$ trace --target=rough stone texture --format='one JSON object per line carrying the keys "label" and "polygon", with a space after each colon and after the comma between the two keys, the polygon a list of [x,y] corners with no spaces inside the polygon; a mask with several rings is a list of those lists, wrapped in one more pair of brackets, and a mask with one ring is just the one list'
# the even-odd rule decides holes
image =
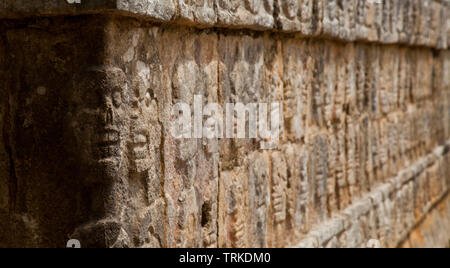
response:
{"label": "rough stone texture", "polygon": [[83,0],[78,4],[70,4],[65,0],[38,0],[32,1],[20,0],[0,0],[0,18],[18,18],[26,16],[47,15],[63,15],[108,13],[113,14],[124,14],[128,16],[137,16],[144,19],[185,24],[201,27],[211,27],[244,28],[256,30],[267,30],[297,33],[308,36],[320,36],[347,41],[357,40],[389,44],[394,43],[404,43],[411,45],[446,48],[450,41],[449,8],[450,2],[446,0],[302,0],[198,0],[95,0],[91,1]]}
{"label": "rough stone texture", "polygon": [[[450,70],[448,1],[377,1],[361,0],[332,1],[286,0],[260,1],[89,1],[78,6],[55,1],[8,1],[0,1],[0,70],[0,247],[64,247],[69,238],[79,239],[85,247],[366,247],[369,239],[378,239],[386,247],[443,247],[450,238],[450,168]],[[205,138],[175,139],[170,132],[171,123],[177,118],[171,112],[176,103],[196,104],[195,94],[203,96],[203,103],[283,103],[283,121],[279,144],[272,150],[261,150],[264,139],[209,139]]]}

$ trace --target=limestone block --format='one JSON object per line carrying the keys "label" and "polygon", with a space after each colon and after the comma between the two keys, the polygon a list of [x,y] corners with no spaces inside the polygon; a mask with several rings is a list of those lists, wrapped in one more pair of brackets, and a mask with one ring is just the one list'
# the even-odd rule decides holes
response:
{"label": "limestone block", "polygon": [[[1,126],[10,136],[18,138],[9,142],[11,153],[15,168],[10,178],[21,187],[12,191],[16,199],[9,216],[16,222],[17,229],[22,235],[12,239],[18,245],[57,245],[66,239],[79,224],[96,220],[108,214],[119,215],[123,198],[116,191],[124,184],[118,178],[126,172],[127,164],[118,169],[117,163],[123,159],[119,151],[126,149],[127,127],[121,127],[127,124],[128,120],[123,114],[129,111],[129,104],[126,100],[130,93],[126,88],[130,83],[121,70],[106,67],[90,68],[94,66],[101,66],[102,62],[96,50],[99,45],[86,41],[103,34],[104,21],[100,19],[94,21],[55,23],[50,21],[48,26],[60,34],[49,33],[40,34],[43,25],[41,20],[30,23],[36,26],[19,29],[7,29],[3,31],[6,45],[12,48],[7,52],[8,57],[5,62],[10,62],[14,57],[18,60],[17,69],[8,74],[9,98],[10,104],[8,109],[10,116],[8,125]],[[117,219],[109,225],[114,233],[123,230]],[[39,71],[46,70],[47,75],[36,75]],[[116,117],[106,117],[107,110]],[[105,241],[99,241],[98,246],[105,246]],[[37,39],[29,42],[24,36]],[[91,185],[94,181],[98,182],[97,186]],[[55,210],[62,214],[54,214]],[[72,47],[76,43],[80,45]]]}
{"label": "limestone block", "polygon": [[40,15],[62,15],[85,13],[96,13],[115,10],[128,12],[133,14],[144,15],[157,20],[167,21],[173,19],[176,13],[176,6],[174,0],[166,0],[162,1],[158,0],[105,0],[83,1],[79,4],[71,4],[67,1],[56,1],[40,0],[29,2],[31,1],[16,1],[4,0],[0,2],[0,17],[12,18],[21,16]]}
{"label": "limestone block", "polygon": [[399,167],[400,149],[399,145],[399,141],[398,120],[398,115],[393,115],[389,117],[388,127],[387,125],[387,136],[386,137],[388,145],[388,175],[389,177],[394,176],[394,175]]}
{"label": "limestone block", "polygon": [[330,242],[332,243],[336,243],[337,237],[337,236],[345,230],[345,218],[341,217],[330,220],[330,221],[327,222],[317,230],[315,231],[310,232],[314,234],[315,234],[319,242],[319,244],[326,247],[326,243],[327,244],[331,247]]}
{"label": "limestone block", "polygon": [[360,120],[359,125],[360,132],[359,136],[360,146],[360,175],[361,191],[370,191],[372,183],[372,170],[370,149],[369,128],[369,119],[367,116],[363,116]]}
{"label": "limestone block", "polygon": [[380,92],[379,90],[380,109],[381,113],[385,114],[389,114],[393,110],[395,109],[393,91],[394,91],[393,84],[393,78],[394,80],[393,74],[395,65],[393,61],[395,57],[394,50],[387,48],[380,51]]}
{"label": "limestone block", "polygon": [[356,61],[359,60],[356,56],[357,50],[355,46],[350,43],[345,46],[344,51],[344,61],[343,65],[345,65],[345,102],[343,102],[341,110],[342,113],[341,118],[346,114],[353,116],[358,116],[358,86],[357,75],[358,69]]}
{"label": "limestone block", "polygon": [[379,123],[379,133],[380,137],[379,142],[379,158],[380,179],[384,182],[390,178],[388,162],[389,162],[389,138],[388,140],[389,134],[389,124],[387,120],[381,120]]}
{"label": "limestone block", "polygon": [[[4,101],[0,106],[0,137],[2,137],[0,140],[0,213],[4,213],[9,210],[9,202],[10,186],[9,182],[10,172],[10,156],[7,151],[9,140],[8,134],[3,132],[8,128],[6,126],[8,118],[5,116],[7,111],[8,103],[7,78],[4,66],[0,66],[0,98]],[[6,53],[5,43],[2,36],[0,38],[0,62],[6,62]]]}
{"label": "limestone block", "polygon": [[333,237],[331,240],[326,243],[325,248],[340,248],[340,243],[337,237]]}
{"label": "limestone block", "polygon": [[[303,10],[303,4],[305,4],[307,8],[310,8],[312,12],[312,1],[306,0],[307,1],[299,0],[275,0],[277,11],[278,9],[277,23],[282,30],[287,31],[297,32],[301,31],[302,27],[303,26],[301,22],[302,16],[302,12],[308,12]],[[308,5],[311,4],[311,6]]]}
{"label": "limestone block", "polygon": [[412,16],[410,20],[410,24],[411,28],[410,34],[409,44],[420,43],[422,42],[421,37],[421,16],[422,18],[421,9],[421,3],[424,1],[412,0],[411,1],[411,13],[410,13]]}
{"label": "limestone block", "polygon": [[281,153],[276,152],[271,155],[271,161],[272,165],[271,168],[272,172],[271,177],[271,211],[270,215],[271,223],[271,229],[270,233],[275,236],[270,239],[270,245],[273,247],[281,247],[283,242],[274,238],[278,237],[282,237],[286,236],[285,231],[286,231],[287,209],[288,204],[287,173],[287,165],[286,160]]}
{"label": "limestone block", "polygon": [[393,229],[395,222],[393,211],[394,207],[391,198],[393,188],[389,184],[385,184],[385,186],[381,186],[381,190],[383,194],[383,198],[384,214],[384,225],[381,230],[382,232],[382,236],[384,237],[385,247],[392,247],[392,245],[395,241],[394,240],[394,233]]}
{"label": "limestone block", "polygon": [[430,33],[429,34],[429,44],[440,48],[444,48],[441,40],[442,36],[443,27],[445,26],[445,21],[444,23],[443,17],[446,11],[446,10],[443,3],[432,1],[430,4],[429,10],[430,14],[430,22],[428,25],[429,28],[427,29]]}
{"label": "limestone block", "polygon": [[317,240],[318,239],[313,236],[310,236],[306,238],[299,243],[298,248],[311,248],[309,249],[315,248],[319,248],[319,244]]}
{"label": "limestone block", "polygon": [[[264,38],[264,66],[263,70],[264,76],[264,81],[260,90],[259,88],[259,108],[263,107],[263,104],[267,103],[268,114],[260,112],[258,114],[259,119],[258,126],[259,135],[256,141],[260,141],[260,149],[276,149],[285,138],[285,126],[283,113],[284,109],[283,105],[284,101],[284,72],[283,53],[282,42],[278,40],[274,41],[266,35]],[[264,127],[265,123],[262,122],[267,122],[265,129]],[[297,129],[297,132],[302,131]],[[300,126],[294,126],[297,128]]]}
{"label": "limestone block", "polygon": [[393,28],[394,34],[398,37],[396,38],[397,42],[403,42],[404,38],[404,33],[406,18],[405,16],[407,15],[406,10],[406,2],[408,1],[395,1],[396,11],[395,15],[396,19],[393,20],[397,22],[396,23]]}
{"label": "limestone block", "polygon": [[311,222],[316,223],[325,220],[327,216],[327,183],[328,175],[327,173],[328,157],[327,136],[319,134],[311,138],[308,148],[309,152],[309,185],[310,217]]}
{"label": "limestone block", "polygon": [[310,67],[312,66],[310,74],[306,83],[311,83],[311,90],[308,91],[307,96],[307,123],[306,128],[308,131],[313,133],[316,129],[321,127],[325,125],[324,114],[324,90],[322,85],[324,84],[324,59],[325,55],[324,52],[325,48],[323,42],[311,42],[311,52],[312,58]]}
{"label": "limestone block", "polygon": [[17,17],[21,15],[40,14],[47,14],[70,13],[75,13],[79,11],[87,11],[107,9],[114,9],[117,5],[117,0],[101,0],[89,1],[85,3],[80,7],[74,5],[70,5],[67,1],[49,1],[45,0],[29,1],[18,1],[2,0],[0,3],[0,17]]}
{"label": "limestone block", "polygon": [[335,38],[339,36],[339,26],[340,20],[343,20],[344,18],[341,13],[342,13],[342,6],[338,6],[338,1],[334,0],[328,0],[330,1],[324,1],[324,6],[323,27],[324,31],[323,32],[325,35],[331,37],[335,37]]}
{"label": "limestone block", "polygon": [[199,0],[195,1],[185,0],[176,0],[177,5],[179,14],[176,15],[182,20],[186,20],[191,23],[197,23],[201,25],[215,25],[217,21],[217,16],[215,11],[215,7],[216,1],[214,0]]}
{"label": "limestone block", "polygon": [[393,22],[396,11],[396,8],[395,1],[389,0],[385,1],[383,1],[382,6],[382,21],[380,37],[380,41],[384,42],[385,43],[392,43],[396,41],[394,41],[393,30],[394,22]]}
{"label": "limestone block", "polygon": [[380,89],[380,85],[379,81],[380,77],[380,48],[377,46],[373,46],[368,49],[367,61],[368,59],[370,67],[367,70],[366,78],[367,80],[366,88],[367,87],[366,91],[369,96],[370,105],[369,110],[372,117],[376,118],[380,116],[380,97],[379,93]]}
{"label": "limestone block", "polygon": [[328,142],[327,146],[328,146],[328,163],[327,194],[327,205],[329,212],[333,212],[338,211],[339,203],[338,195],[339,193],[339,187],[337,192],[336,190],[337,186],[337,177],[338,173],[336,172],[341,169],[337,167],[339,150],[338,145],[338,141],[336,135],[333,133],[328,136]]}
{"label": "limestone block", "polygon": [[364,40],[367,38],[367,34],[368,30],[366,24],[366,16],[367,10],[366,1],[364,0],[356,0],[356,12],[355,19],[356,27],[355,32],[357,40]]}
{"label": "limestone block", "polygon": [[[332,103],[332,115],[331,120],[334,128],[340,129],[344,129],[345,123],[346,110],[349,110],[351,106],[351,81],[349,73],[351,66],[347,64],[351,59],[352,53],[351,46],[342,46],[337,49],[338,56],[335,60],[337,64],[336,75],[336,87],[335,92],[334,99]],[[328,126],[331,128],[331,125]]]}
{"label": "limestone block", "polygon": [[312,63],[312,57],[308,56],[308,43],[305,41],[299,43],[298,41],[288,40],[283,43],[283,63],[284,69],[283,73],[284,95],[283,110],[285,130],[285,134],[289,140],[299,140],[304,137],[306,124],[305,120],[307,111],[306,108],[308,90],[312,84],[311,82],[312,70],[305,67]]}
{"label": "limestone block", "polygon": [[409,28],[413,26],[411,25],[412,15],[412,2],[410,1],[401,1],[400,10],[401,8],[401,17],[403,22],[401,25],[401,29],[397,29],[399,30],[399,41],[402,43],[408,43],[409,41],[408,37],[410,34],[411,28]]}
{"label": "limestone block", "polygon": [[309,164],[308,151],[304,148],[296,150],[296,158],[295,163],[296,173],[296,195],[294,198],[296,197],[295,218],[295,225],[297,230],[302,233],[306,233],[311,229],[310,222],[311,222],[309,218],[310,213],[309,200],[308,200],[310,188],[309,187],[309,179],[308,170]]}
{"label": "limestone block", "polygon": [[[35,15],[34,19],[12,20],[0,21],[0,118],[0,245],[58,246],[68,238],[81,239],[84,247],[281,247],[296,245],[323,247],[362,247],[372,238],[380,239],[384,246],[417,245],[410,231],[443,200],[449,185],[448,148],[442,146],[448,138],[450,122],[449,53],[429,47],[443,48],[447,32],[445,3],[433,1],[392,1],[354,0],[192,1],[120,0],[89,2],[76,7],[42,1],[32,3],[1,1],[3,10],[13,17]],[[270,150],[261,146],[272,141],[258,135],[260,125],[255,114],[233,111],[225,123],[233,127],[231,133],[211,120],[221,115],[190,113],[189,137],[180,138],[173,135],[171,128],[183,115],[171,112],[178,103],[205,108],[207,103],[217,103],[225,109],[228,103],[248,104],[282,102],[283,115],[279,142]],[[439,240],[435,232],[425,233],[426,243]],[[236,125],[247,135],[244,139],[234,136]],[[63,17],[69,14],[84,14],[83,19]],[[219,133],[222,137],[206,137],[208,133]]]}
{"label": "limestone block", "polygon": [[274,5],[273,0],[234,0],[230,1],[222,0],[217,0],[216,6],[217,10],[218,24],[232,27],[236,26],[240,27],[245,26],[254,29],[269,29],[274,27],[274,22],[273,11]]}
{"label": "limestone block", "polygon": [[301,33],[305,35],[315,35],[322,30],[320,30],[322,23],[321,13],[323,9],[322,10],[322,5],[321,1],[307,0],[300,0],[300,11]]}
{"label": "limestone block", "polygon": [[324,119],[326,123],[328,128],[332,128],[332,124],[339,124],[340,117],[342,113],[340,113],[339,106],[342,105],[343,97],[342,86],[337,87],[342,84],[342,77],[337,77],[342,74],[342,70],[345,69],[340,64],[342,61],[340,46],[335,46],[332,42],[327,42],[325,46],[325,50],[324,79],[324,86],[325,90],[324,97],[324,106],[323,104]]}
{"label": "limestone block", "polygon": [[359,17],[359,28],[360,26],[359,35],[358,39],[362,39],[372,41],[378,41],[379,36],[378,35],[378,30],[381,25],[382,14],[381,9],[382,11],[382,3],[379,1],[361,0],[359,4],[359,9],[358,13]]}
{"label": "limestone block", "polygon": [[285,158],[287,164],[286,166],[287,170],[286,177],[287,175],[286,194],[286,228],[285,233],[288,237],[289,245],[291,245],[297,242],[299,238],[300,227],[297,227],[296,222],[296,216],[298,201],[301,190],[300,180],[298,178],[300,172],[300,163],[297,162],[298,159],[297,154],[301,147],[294,145],[289,144],[282,147],[282,151]]}
{"label": "limestone block", "polygon": [[346,147],[347,163],[346,161],[347,176],[347,180],[349,185],[349,189],[350,195],[353,199],[359,197],[361,193],[360,177],[359,173],[360,169],[360,161],[359,163],[360,155],[358,140],[358,137],[359,127],[356,120],[350,119],[352,118],[347,118]]}
{"label": "limestone block", "polygon": [[[218,44],[220,61],[219,66],[219,85],[222,98],[221,99],[222,105],[241,103],[249,108],[253,107],[263,95],[264,85],[265,81],[264,76],[264,39],[260,37],[233,35],[229,36]],[[237,138],[231,133],[225,133],[226,139],[220,140],[220,153],[223,165],[226,167],[242,160],[246,154],[255,148],[256,144],[257,131],[252,132],[249,130],[244,132],[246,139],[241,139]],[[234,118],[226,118],[227,124],[232,124],[231,120],[245,119],[246,125],[236,124],[236,131],[243,128],[250,123],[250,114],[255,118],[255,114],[243,113],[236,113]],[[257,130],[257,124],[252,124],[253,129]],[[254,137],[249,139],[250,135]]]}
{"label": "limestone block", "polygon": [[[450,11],[448,10],[450,5],[449,5],[447,1],[445,4],[446,8],[446,13],[445,17],[447,18],[446,21],[446,32],[447,32],[446,36],[447,44],[447,48],[450,47],[450,18],[448,14]],[[444,34],[445,36],[445,31]]]}
{"label": "limestone block", "polygon": [[415,45],[442,48],[448,47],[448,29],[446,15],[448,11],[448,3],[429,0],[425,1],[412,0],[404,1],[388,0],[384,1],[362,0],[325,1],[301,0],[235,0],[231,1],[217,0],[200,0],[196,1],[180,0],[100,0],[70,4],[66,1],[52,1],[40,0],[29,3],[24,1],[2,0],[0,8],[0,16],[7,18],[38,15],[46,16],[51,15],[65,15],[101,13],[113,13],[162,22],[174,22],[201,27],[218,27],[245,28],[255,30],[272,30],[286,32],[294,32],[309,36],[318,36],[323,35],[346,41],[360,40],[374,42],[380,41],[386,44],[401,42]]}
{"label": "limestone block", "polygon": [[400,97],[400,72],[399,68],[400,64],[400,50],[397,48],[393,48],[390,50],[392,57],[393,57],[391,62],[392,64],[390,78],[392,82],[392,86],[390,90],[388,90],[390,98],[390,101],[389,101],[391,109],[397,111],[395,110],[401,109],[399,97]]}
{"label": "limestone block", "polygon": [[[269,214],[271,202],[270,175],[270,167],[269,158],[266,153],[253,153],[249,160],[249,171],[248,184],[249,194],[248,192],[249,210],[250,213],[249,218],[249,244],[253,247],[268,247],[269,229],[270,224],[269,222],[271,218]],[[269,239],[272,243],[273,239]]]}
{"label": "limestone block", "polygon": [[345,134],[345,130],[341,130],[336,133],[337,144],[338,148],[336,171],[336,181],[338,186],[337,188],[339,192],[338,197],[339,195],[339,208],[342,209],[346,207],[351,203],[351,199],[350,190],[347,171],[346,165],[347,161],[346,148],[347,143]]}
{"label": "limestone block", "polygon": [[134,242],[134,247],[167,247],[164,233],[166,204],[162,194],[164,187],[162,181],[161,159],[163,144],[161,144],[162,128],[161,124],[163,115],[158,113],[165,104],[163,103],[162,78],[161,47],[155,45],[147,47],[144,45],[149,43],[156,44],[162,39],[161,34],[157,29],[148,30],[137,28],[130,30],[110,24],[110,33],[112,37],[123,41],[111,44],[107,47],[107,51],[114,51],[119,55],[113,63],[124,70],[130,81],[130,87],[133,93],[129,98],[131,105],[129,113],[129,128],[130,134],[128,144],[128,150],[123,153],[127,155],[129,162],[129,172],[127,178],[127,186],[129,190],[129,197],[130,202],[127,207],[128,221],[130,232],[130,236]]}
{"label": "limestone block", "polygon": [[[218,154],[217,139],[201,138],[206,126],[201,127],[202,119],[193,118],[193,123],[192,127],[193,135],[190,139],[176,139],[168,133],[169,137],[165,136],[165,172],[168,176],[165,182],[165,192],[166,198],[170,199],[171,205],[168,209],[168,213],[176,218],[170,218],[168,223],[174,236],[167,242],[173,246],[190,247],[203,246],[208,247],[216,245],[216,216],[217,205],[218,177]],[[172,76],[163,78],[163,86],[168,92],[172,92],[171,103],[165,103],[169,105],[179,103],[185,103],[194,109],[197,104],[202,107],[206,103],[213,103],[218,101],[217,91],[218,87],[217,71],[218,67],[218,55],[216,49],[211,49],[217,45],[217,36],[213,33],[196,36],[187,32],[183,33],[186,38],[180,39],[175,37],[176,33],[168,32],[166,36],[162,37],[163,41],[170,42],[176,39],[180,41],[166,46],[170,50],[164,53],[163,64],[163,70]],[[170,130],[170,116],[165,123],[164,129]],[[194,54],[195,50],[201,53]]]}
{"label": "limestone block", "polygon": [[118,9],[136,14],[149,16],[155,19],[164,21],[168,21],[174,18],[177,8],[176,4],[174,0],[167,0],[163,1],[155,0],[116,0],[118,1],[105,0],[111,2],[115,2],[113,7]]}

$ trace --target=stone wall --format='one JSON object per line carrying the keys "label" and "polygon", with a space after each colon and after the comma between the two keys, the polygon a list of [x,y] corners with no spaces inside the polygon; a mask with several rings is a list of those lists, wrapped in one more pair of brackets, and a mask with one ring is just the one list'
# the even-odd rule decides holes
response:
{"label": "stone wall", "polygon": [[[64,247],[69,238],[79,239],[84,247],[363,247],[372,239],[378,239],[384,247],[447,247],[450,239],[450,55],[447,49],[450,39],[449,1],[363,0],[328,1],[310,0],[218,1],[150,0],[100,0],[71,5],[64,1],[0,1],[0,247]],[[283,126],[279,144],[274,150],[261,150],[262,139],[176,139],[170,132],[175,104],[181,102],[194,105],[194,95],[202,95],[204,103],[282,103]]]}

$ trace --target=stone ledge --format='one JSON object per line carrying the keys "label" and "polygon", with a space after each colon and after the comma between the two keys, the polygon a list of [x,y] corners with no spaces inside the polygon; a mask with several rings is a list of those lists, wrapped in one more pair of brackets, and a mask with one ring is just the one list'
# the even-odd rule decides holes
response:
{"label": "stone ledge", "polygon": [[441,49],[447,49],[450,42],[450,20],[449,11],[450,1],[444,0],[401,0],[376,1],[372,0],[344,0],[341,5],[335,0],[270,0],[251,2],[240,0],[232,2],[218,0],[202,2],[204,6],[189,4],[182,0],[81,0],[81,4],[69,4],[67,0],[0,0],[0,18],[17,18],[34,16],[74,15],[83,14],[118,13],[128,16],[132,16],[147,20],[155,20],[168,23],[179,23],[199,27],[211,27],[242,28],[254,30],[264,30],[296,33],[307,37],[314,36],[336,39],[349,42],[362,41],[386,44],[405,44],[413,46],[423,46]]}
{"label": "stone ledge", "polygon": [[[430,154],[422,158],[409,168],[402,171],[395,177],[384,184],[379,186],[373,191],[369,193],[342,212],[337,213],[335,217],[313,228],[305,238],[293,248],[310,248],[335,247],[337,243],[341,243],[339,247],[366,247],[365,243],[372,239],[378,239],[382,240],[382,245],[386,247],[399,247],[420,224],[432,210],[449,196],[450,190],[448,182],[441,182],[439,195],[431,197],[421,210],[420,215],[416,215],[414,220],[406,223],[408,226],[402,225],[399,232],[387,234],[390,230],[398,230],[395,226],[397,223],[392,222],[394,207],[397,213],[405,213],[402,218],[404,222],[406,217],[414,217],[415,210],[409,207],[404,211],[400,211],[405,209],[395,202],[405,198],[405,192],[413,191],[415,184],[414,180],[429,167],[435,164],[440,164],[439,161],[448,155],[448,150],[450,147],[450,140],[446,144],[437,148]],[[363,234],[361,234],[361,226],[365,224],[361,217],[366,217],[369,221],[378,219],[380,223],[377,230],[373,230],[377,236],[371,237],[366,237],[367,241],[363,240]],[[415,200],[408,200],[407,203],[414,203]],[[388,237],[395,238],[389,241]],[[369,226],[374,226],[369,223]]]}

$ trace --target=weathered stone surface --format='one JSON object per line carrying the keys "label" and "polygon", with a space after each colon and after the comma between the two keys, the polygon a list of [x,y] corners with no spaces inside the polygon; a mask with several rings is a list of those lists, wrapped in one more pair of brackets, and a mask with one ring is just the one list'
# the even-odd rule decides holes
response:
{"label": "weathered stone surface", "polygon": [[240,28],[243,27],[249,27],[255,29],[269,29],[274,27],[274,18],[273,16],[274,8],[273,0],[236,0],[230,1],[220,0],[216,0],[216,7],[218,20],[218,24],[221,25],[236,27]]}
{"label": "weathered stone surface", "polygon": [[[268,154],[262,153],[263,154],[254,153],[252,158],[250,156],[249,165],[249,175],[248,180],[249,209],[250,213],[249,222],[249,244],[255,247],[268,247],[269,245],[268,237],[269,233],[269,225],[270,227],[269,219],[273,217],[269,214],[271,201],[270,178],[270,166]],[[277,206],[279,212],[280,210],[282,202],[279,202]],[[270,242],[272,242],[273,237]]]}
{"label": "weathered stone surface", "polygon": [[[450,236],[448,219],[450,112],[450,55],[446,48],[448,41],[448,1],[378,1],[360,0],[330,1],[288,0],[258,1],[146,1],[86,1],[77,6],[55,1],[1,1],[0,19],[0,247],[63,247],[69,238],[79,239],[84,247],[285,247],[295,245],[306,247],[366,247],[371,239],[379,240],[383,247],[443,246]],[[211,103],[252,105],[281,102],[282,119],[279,139],[274,141],[249,131],[262,126],[251,113],[233,111],[225,123],[243,116],[246,137],[242,139],[212,123],[212,112],[197,116],[193,108]],[[181,102],[191,107],[190,137],[176,138],[171,131],[173,124],[182,114],[172,114],[172,109]],[[206,135],[219,132],[219,137]]]}
{"label": "weathered stone surface", "polygon": [[[219,192],[219,236],[219,247],[249,247],[248,241],[249,229],[249,225],[248,218],[249,214],[248,207],[248,196],[245,194],[248,193],[248,182],[246,178],[248,172],[239,168],[234,169],[234,170],[226,172],[221,172],[221,180]],[[256,240],[255,242],[260,243],[261,241]]]}
{"label": "weathered stone surface", "polygon": [[44,15],[61,15],[110,13],[125,14],[129,16],[137,16],[145,19],[186,24],[199,27],[225,27],[300,33],[307,36],[320,36],[347,41],[359,40],[389,44],[396,43],[405,43],[412,45],[433,47],[441,49],[447,48],[450,39],[448,19],[449,1],[429,0],[424,1],[410,0],[399,1],[395,0],[375,1],[369,0],[315,0],[234,0],[230,1],[220,0],[200,0],[196,1],[180,0],[101,0],[89,1],[83,0],[79,3],[70,4],[68,0],[49,1],[45,0],[31,1],[4,0],[0,1],[0,18],[16,18],[25,16]]}

